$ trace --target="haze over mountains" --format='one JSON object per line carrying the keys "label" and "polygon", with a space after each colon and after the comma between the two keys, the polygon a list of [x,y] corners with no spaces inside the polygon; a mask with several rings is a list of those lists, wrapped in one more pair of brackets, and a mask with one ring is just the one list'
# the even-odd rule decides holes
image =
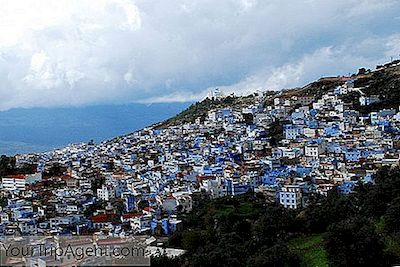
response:
{"label": "haze over mountains", "polygon": [[164,104],[153,104],[149,105],[141,104],[111,105],[103,105],[83,107],[67,108],[47,108],[13,109],[6,111],[0,112],[0,154],[12,155],[18,153],[37,152],[44,151],[70,143],[79,142],[87,142],[92,139],[96,142],[98,142],[137,130],[144,127],[168,118],[178,113],[191,104],[189,103],[166,103]]}

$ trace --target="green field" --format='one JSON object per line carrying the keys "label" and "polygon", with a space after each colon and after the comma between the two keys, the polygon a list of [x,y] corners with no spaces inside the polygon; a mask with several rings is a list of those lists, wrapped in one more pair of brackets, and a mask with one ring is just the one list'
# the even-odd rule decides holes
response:
{"label": "green field", "polygon": [[300,257],[301,265],[299,266],[306,267],[323,267],[328,266],[327,261],[327,256],[322,244],[323,240],[322,239],[322,235],[313,235],[309,236],[299,237],[294,239],[289,242],[289,247],[297,252]]}

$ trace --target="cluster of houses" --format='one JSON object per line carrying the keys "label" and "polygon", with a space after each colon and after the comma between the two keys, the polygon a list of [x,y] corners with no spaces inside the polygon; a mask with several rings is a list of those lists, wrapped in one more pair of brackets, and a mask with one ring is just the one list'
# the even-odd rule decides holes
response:
{"label": "cluster of houses", "polygon": [[[29,175],[14,175],[1,177],[1,187],[0,232],[4,234],[45,235],[100,233],[113,236],[148,234],[156,236],[167,236],[182,228],[181,214],[191,211],[196,200],[200,195],[215,198],[240,195],[250,191],[265,197],[265,201],[278,203],[289,210],[305,207],[311,194],[323,194],[335,187],[344,194],[350,194],[358,181],[370,182],[378,167],[385,165],[399,165],[400,112],[392,109],[361,115],[344,97],[351,92],[359,92],[361,105],[368,105],[380,100],[375,96],[366,96],[361,88],[354,88],[354,81],[347,79],[341,85],[319,97],[311,95],[289,95],[282,93],[267,97],[254,97],[253,103],[242,106],[227,106],[208,111],[208,116],[198,117],[194,122],[170,126],[157,125],[99,144],[75,144],[46,153],[17,155],[17,165],[32,164],[37,165],[37,173]],[[54,173],[55,169],[61,169],[63,173]]]}

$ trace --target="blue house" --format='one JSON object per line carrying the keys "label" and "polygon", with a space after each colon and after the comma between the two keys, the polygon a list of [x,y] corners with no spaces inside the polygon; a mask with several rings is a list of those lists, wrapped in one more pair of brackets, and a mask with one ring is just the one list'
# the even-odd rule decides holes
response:
{"label": "blue house", "polygon": [[284,166],[284,167],[278,169],[274,169],[266,172],[262,178],[262,184],[267,185],[276,185],[276,178],[281,177],[285,177],[289,175],[290,169]]}
{"label": "blue house", "polygon": [[396,114],[396,110],[390,109],[386,110],[382,110],[378,112],[371,112],[370,115],[371,124],[373,125],[377,125],[390,126],[389,118],[395,115]]}
{"label": "blue house", "polygon": [[368,156],[372,153],[370,151],[366,150],[362,150],[361,153],[361,157],[364,158],[368,158]]}
{"label": "blue house", "polygon": [[227,195],[232,195],[233,193],[233,180],[231,179],[225,179],[224,182],[224,184],[226,188]]}
{"label": "blue house", "polygon": [[285,138],[290,140],[294,140],[300,137],[303,132],[303,127],[299,125],[288,124],[284,126],[284,128]]}
{"label": "blue house", "polygon": [[272,171],[270,172],[265,173],[263,177],[262,178],[262,184],[267,185],[272,185],[276,184],[276,180],[277,174]]}
{"label": "blue house", "polygon": [[291,115],[292,123],[297,124],[303,124],[304,122],[305,116],[303,112],[297,111],[299,112],[293,112]]}
{"label": "blue house", "polygon": [[306,167],[299,165],[296,166],[296,171],[297,175],[300,175],[298,176],[303,177],[309,175],[311,173],[312,169],[311,167]]}
{"label": "blue house", "polygon": [[367,173],[364,177],[363,179],[364,183],[371,183],[375,182],[373,180],[373,174],[371,173]]}
{"label": "blue house", "polygon": [[96,197],[94,196],[90,196],[86,197],[86,198],[79,201],[79,203],[83,206],[87,206],[91,205],[96,202]]}
{"label": "blue house", "polygon": [[229,159],[228,159],[223,156],[218,156],[215,158],[215,162],[218,164],[222,164],[226,161],[229,161]]}
{"label": "blue house", "polygon": [[194,147],[196,148],[200,148],[201,144],[203,143],[203,139],[200,137],[196,136],[194,142]]}
{"label": "blue house", "polygon": [[125,197],[125,206],[126,212],[128,212],[134,209],[135,209],[136,206],[135,201],[135,197],[132,195],[127,195],[129,196]]}
{"label": "blue house", "polygon": [[349,193],[353,192],[353,190],[355,186],[356,183],[353,181],[344,181],[339,187],[338,185],[338,189],[341,194],[351,194]]}
{"label": "blue house", "polygon": [[216,165],[218,166],[205,166],[203,167],[203,171],[204,175],[208,176],[211,175],[219,174],[223,174],[223,170],[222,166]]}
{"label": "blue house", "polygon": [[235,163],[240,163],[241,161],[241,154],[235,153],[230,153],[229,156]]}
{"label": "blue house", "polygon": [[342,153],[342,147],[337,143],[331,142],[333,143],[328,143],[327,146],[327,152],[332,153]]}
{"label": "blue house", "polygon": [[250,188],[248,184],[238,183],[233,183],[232,194],[233,195],[240,195],[245,193],[249,191]]}
{"label": "blue house", "polygon": [[319,126],[319,122],[317,120],[313,119],[314,120],[306,120],[305,123],[308,127],[313,128],[317,128]]}
{"label": "blue house", "polygon": [[150,223],[150,228],[152,233],[154,234],[156,231],[158,226],[160,225],[162,230],[162,234],[165,235],[169,235],[170,233],[170,229],[168,221],[168,219],[164,218],[164,219],[157,221],[159,220],[153,219]]}
{"label": "blue house", "polygon": [[315,117],[318,113],[319,112],[315,109],[310,109],[309,113],[311,117]]}
{"label": "blue house", "polygon": [[336,137],[340,135],[341,133],[340,129],[339,129],[338,125],[335,124],[330,127],[326,127],[324,130],[324,134],[325,136]]}
{"label": "blue house", "polygon": [[232,109],[230,108],[223,108],[225,109],[221,109],[221,114],[223,118],[226,118],[231,116],[232,114]]}
{"label": "blue house", "polygon": [[347,149],[349,150],[345,151],[345,157],[346,161],[358,162],[359,161],[361,157],[361,151],[355,148],[351,148],[353,149]]}
{"label": "blue house", "polygon": [[340,86],[336,87],[334,90],[334,94],[339,95],[346,94],[347,92],[347,88]]}

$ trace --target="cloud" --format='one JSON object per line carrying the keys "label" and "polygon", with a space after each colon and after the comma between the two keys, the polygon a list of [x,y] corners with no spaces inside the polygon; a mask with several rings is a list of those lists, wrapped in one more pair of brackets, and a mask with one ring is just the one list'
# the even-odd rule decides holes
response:
{"label": "cloud", "polygon": [[301,85],[323,75],[336,75],[356,71],[358,66],[372,67],[400,54],[399,39],[400,22],[398,1],[346,0],[327,1],[309,0],[294,1],[226,0],[217,1],[205,0],[99,0],[95,2],[88,0],[16,0],[12,1],[0,0],[0,110],[19,107],[85,105],[98,103],[191,101],[200,99],[213,87],[240,94],[266,89],[277,89]]}

